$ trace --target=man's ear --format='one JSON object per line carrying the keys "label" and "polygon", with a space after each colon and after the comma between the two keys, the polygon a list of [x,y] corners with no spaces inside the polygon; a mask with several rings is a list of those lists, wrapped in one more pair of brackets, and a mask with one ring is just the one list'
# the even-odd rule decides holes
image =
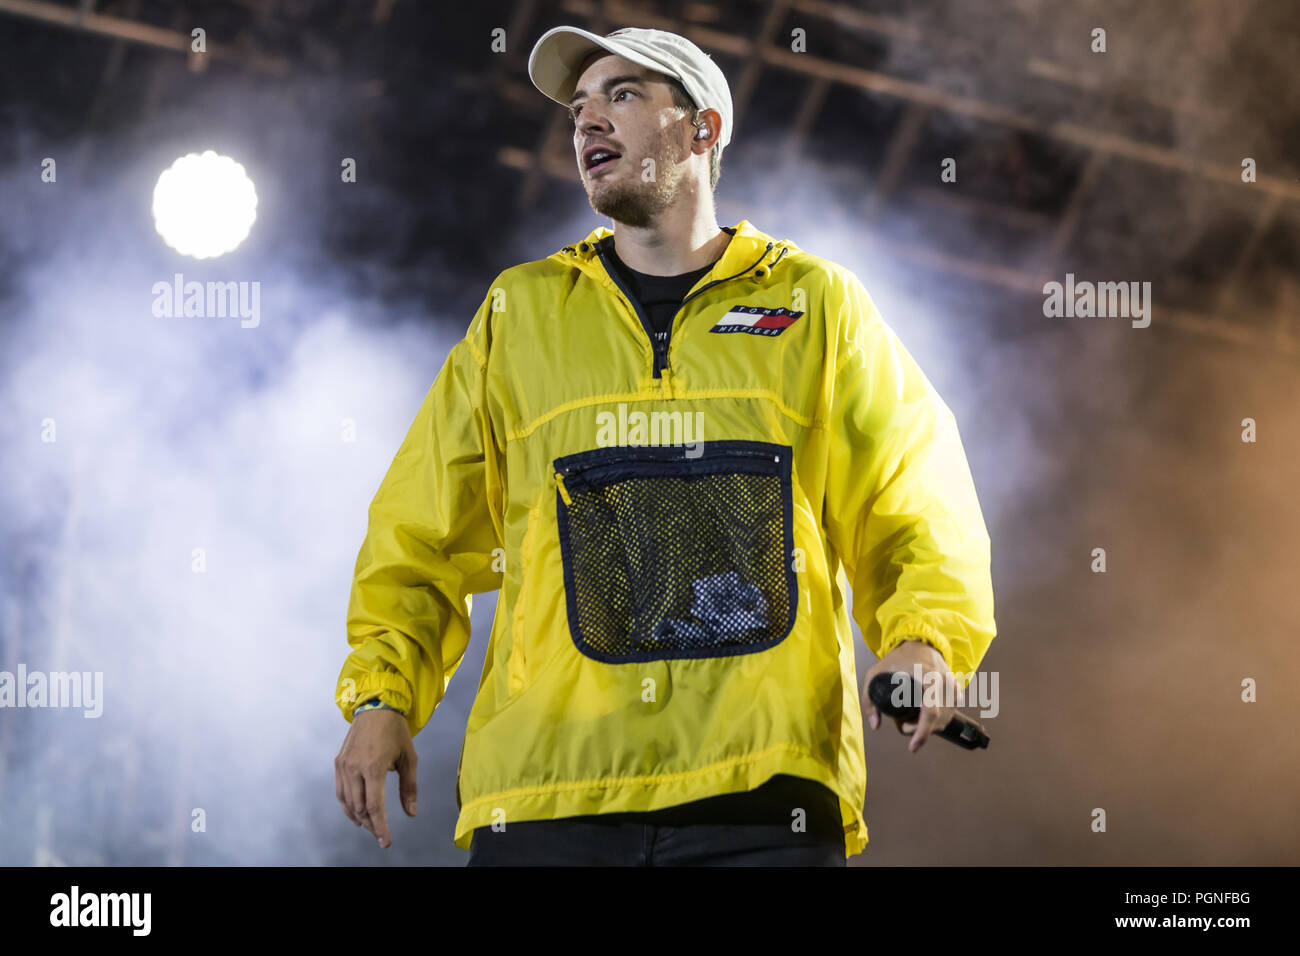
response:
{"label": "man's ear", "polygon": [[[695,140],[708,139],[712,132],[709,125],[706,110],[702,109],[697,109],[693,117],[692,121],[697,130],[694,137]],[[710,112],[719,117],[715,122],[720,122],[720,115],[716,111],[712,110]]]}

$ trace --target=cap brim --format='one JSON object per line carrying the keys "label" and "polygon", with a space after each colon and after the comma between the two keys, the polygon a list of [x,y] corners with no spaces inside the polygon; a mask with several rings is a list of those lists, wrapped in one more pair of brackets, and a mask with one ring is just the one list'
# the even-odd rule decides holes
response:
{"label": "cap brim", "polygon": [[603,50],[625,58],[651,70],[663,72],[662,66],[612,40],[575,27],[556,27],[546,33],[537,41],[530,55],[528,69],[530,78],[536,87],[549,98],[567,107],[576,88],[581,65],[594,51]]}

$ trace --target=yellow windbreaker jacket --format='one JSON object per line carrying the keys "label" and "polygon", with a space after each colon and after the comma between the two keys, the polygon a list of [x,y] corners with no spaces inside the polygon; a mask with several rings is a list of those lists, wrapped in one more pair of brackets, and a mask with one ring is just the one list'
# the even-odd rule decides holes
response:
{"label": "yellow windbreaker jacket", "polygon": [[468,849],[473,829],[494,822],[648,810],[756,787],[778,772],[818,780],[839,795],[847,857],[867,843],[863,726],[846,596],[869,649],[879,657],[910,636],[935,646],[965,687],[995,636],[989,540],[954,417],[848,269],[766,235],[743,219],[720,259],[683,301],[663,351],[601,258],[613,234],[603,226],[551,256],[502,271],[446,359],[370,506],[368,530],[356,563],[347,618],[348,654],[335,697],[348,722],[356,705],[374,697],[406,712],[413,736],[427,723],[468,647],[472,593],[501,589],[486,656],[461,751],[455,843]]}

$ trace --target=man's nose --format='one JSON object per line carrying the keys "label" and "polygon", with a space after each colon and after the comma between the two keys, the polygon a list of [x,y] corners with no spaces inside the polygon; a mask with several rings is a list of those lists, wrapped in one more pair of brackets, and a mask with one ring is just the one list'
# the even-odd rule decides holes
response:
{"label": "man's nose", "polygon": [[579,129],[584,132],[599,131],[605,131],[609,129],[607,118],[593,104],[585,103],[579,117]]}

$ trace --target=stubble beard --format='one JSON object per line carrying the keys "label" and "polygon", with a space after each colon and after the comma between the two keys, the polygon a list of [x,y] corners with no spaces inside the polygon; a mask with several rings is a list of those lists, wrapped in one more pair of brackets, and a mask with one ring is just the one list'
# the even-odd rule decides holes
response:
{"label": "stubble beard", "polygon": [[651,225],[659,213],[670,205],[675,191],[670,184],[661,181],[641,182],[634,180],[603,188],[599,188],[589,193],[589,201],[594,211],[615,221],[633,227],[641,228]]}
{"label": "stubble beard", "polygon": [[680,185],[672,159],[675,147],[669,132],[665,129],[657,144],[657,155],[652,155],[658,175],[654,181],[647,182],[634,177],[620,183],[588,191],[589,202],[595,212],[631,227],[642,228],[649,226],[662,211],[672,205],[677,196]]}

